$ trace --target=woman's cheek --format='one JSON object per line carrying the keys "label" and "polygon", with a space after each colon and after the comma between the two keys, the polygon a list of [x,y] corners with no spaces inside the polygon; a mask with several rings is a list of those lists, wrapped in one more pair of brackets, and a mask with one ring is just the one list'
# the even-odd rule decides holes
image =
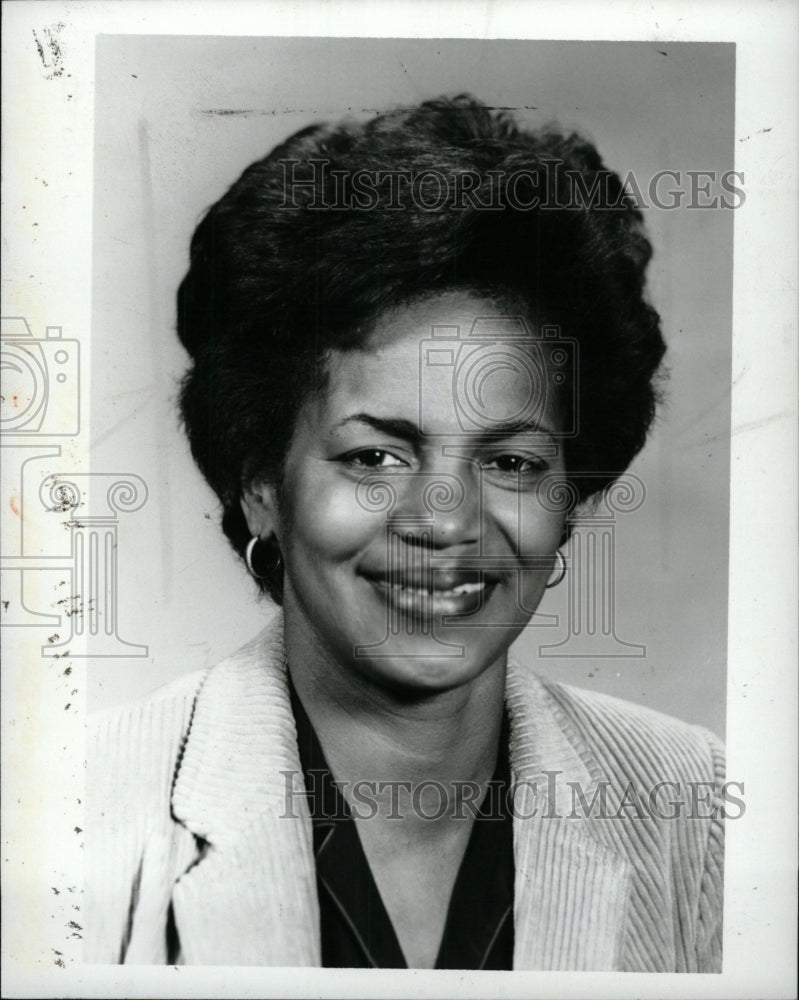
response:
{"label": "woman's cheek", "polygon": [[532,491],[519,505],[516,517],[517,524],[518,550],[524,555],[538,555],[555,552],[561,539],[565,518],[565,514],[555,509],[549,509],[543,505],[536,492]]}
{"label": "woman's cheek", "polygon": [[510,491],[496,491],[494,495],[486,493],[484,497],[483,531],[498,530],[513,551],[525,557],[553,553],[561,537],[563,518],[559,513],[548,511],[543,508],[535,493],[521,494]]}
{"label": "woman's cheek", "polygon": [[307,476],[302,494],[303,499],[295,511],[295,524],[317,551],[330,557],[344,559],[359,552],[370,540],[372,535],[384,528],[384,518],[366,511],[358,504],[356,496],[356,483],[336,477],[323,477]]}

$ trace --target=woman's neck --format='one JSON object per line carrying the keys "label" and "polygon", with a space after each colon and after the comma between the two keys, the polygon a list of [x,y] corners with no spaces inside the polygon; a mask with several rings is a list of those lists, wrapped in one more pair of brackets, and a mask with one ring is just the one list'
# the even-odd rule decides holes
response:
{"label": "woman's neck", "polygon": [[469,682],[448,690],[394,690],[371,681],[367,665],[345,664],[321,650],[305,630],[293,630],[287,620],[286,649],[292,681],[315,730],[334,778],[351,786],[357,781],[410,784],[413,789],[426,780],[446,785],[459,782],[484,785],[492,776],[496,763],[503,709],[505,684],[505,656],[495,662]]}

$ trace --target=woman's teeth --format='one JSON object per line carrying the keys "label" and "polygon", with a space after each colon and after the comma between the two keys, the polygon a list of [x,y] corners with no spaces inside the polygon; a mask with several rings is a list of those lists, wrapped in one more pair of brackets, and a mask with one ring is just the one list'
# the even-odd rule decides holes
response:
{"label": "woman's teeth", "polygon": [[430,596],[456,596],[480,592],[484,590],[486,585],[485,582],[467,582],[450,589],[445,590],[430,588],[411,587],[396,583],[389,584],[393,590],[412,594],[416,594]]}

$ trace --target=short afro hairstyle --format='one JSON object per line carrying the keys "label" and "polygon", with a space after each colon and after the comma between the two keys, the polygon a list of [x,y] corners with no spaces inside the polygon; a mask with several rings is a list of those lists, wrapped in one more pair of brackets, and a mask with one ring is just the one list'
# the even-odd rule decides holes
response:
{"label": "short afro hairstyle", "polygon": [[[178,336],[193,360],[181,386],[180,410],[195,461],[221,502],[223,530],[238,553],[243,554],[250,537],[240,503],[243,488],[257,477],[278,484],[299,407],[324,377],[325,352],[359,346],[382,311],[439,291],[461,288],[524,306],[533,323],[553,322],[578,343],[579,433],[564,440],[566,469],[575,505],[608,487],[626,468],[643,445],[655,411],[658,371],[665,349],[657,313],[645,299],[645,272],[651,253],[640,212],[589,141],[551,126],[524,131],[507,112],[491,109],[467,94],[379,114],[367,121],[305,127],[248,168],[203,217],[191,240],[190,266],[178,292]],[[280,604],[282,597],[281,560],[267,557],[260,586]]]}

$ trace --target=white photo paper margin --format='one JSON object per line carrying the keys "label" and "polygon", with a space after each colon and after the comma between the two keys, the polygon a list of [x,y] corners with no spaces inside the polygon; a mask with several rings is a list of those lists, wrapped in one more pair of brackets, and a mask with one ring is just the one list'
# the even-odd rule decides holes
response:
{"label": "white photo paper margin", "polygon": [[[796,816],[796,379],[797,9],[790,3],[753,2],[742,8],[717,0],[700,5],[672,2],[637,7],[624,3],[316,3],[132,3],[16,3],[4,5],[3,70],[4,271],[2,315],[30,317],[37,334],[51,324],[49,352],[81,331],[80,349],[88,355],[92,316],[92,252],[95,38],[100,34],[302,35],[464,37],[734,42],[736,46],[736,169],[745,175],[746,204],[735,215],[732,396],[731,517],[727,729],[728,775],[746,781],[746,816],[727,825],[724,972],[718,976],[569,973],[349,972],[339,970],[103,967],[82,965],[80,929],[86,660],[44,661],[25,629],[3,629],[3,996],[419,996],[678,997],[790,997],[795,986]],[[65,467],[91,472],[86,436],[65,436],[59,446]],[[85,379],[72,420],[88,421],[91,379]],[[122,505],[135,503],[137,483],[128,483]]]}

